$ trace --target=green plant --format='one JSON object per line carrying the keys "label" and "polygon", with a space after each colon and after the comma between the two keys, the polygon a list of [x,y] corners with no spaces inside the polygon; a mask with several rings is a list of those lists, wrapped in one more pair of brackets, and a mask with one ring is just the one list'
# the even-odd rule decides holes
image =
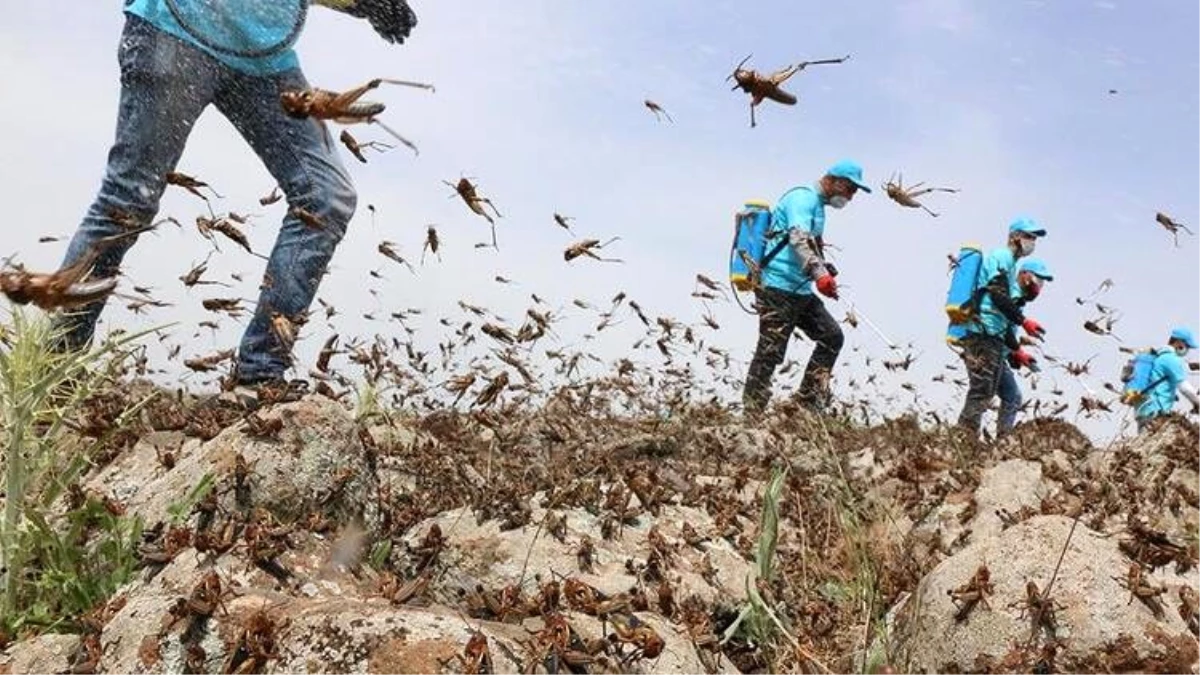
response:
{"label": "green plant", "polygon": [[[102,502],[73,491],[63,512],[55,507],[70,485],[76,485],[88,467],[91,453],[109,438],[112,431],[87,443],[66,434],[81,403],[111,380],[129,354],[128,346],[153,329],[109,339],[88,350],[58,352],[51,348],[61,336],[44,315],[31,320],[19,307],[11,312],[11,320],[0,332],[0,404],[3,408],[3,429],[0,433],[0,466],[5,488],[4,512],[0,525],[0,568],[4,569],[0,592],[0,625],[14,630],[22,626],[52,627],[89,609],[108,595],[133,572],[133,552],[141,531],[140,520],[111,513]],[[137,415],[148,399],[126,409],[116,420],[115,431]]]}
{"label": "green plant", "polygon": [[778,504],[787,471],[776,468],[764,492],[762,512],[754,567],[746,579],[747,599],[735,621],[727,628],[723,636],[722,645],[737,636],[749,643],[760,647],[771,645],[779,633],[794,641],[776,613],[764,599],[758,589],[758,579],[769,583],[773,576],[774,557],[778,538],[778,525],[779,517]]}
{"label": "green plant", "polygon": [[215,484],[215,475],[211,472],[206,472],[197,483],[182,500],[170,503],[167,510],[171,526],[176,526],[180,525],[187,520],[196,504],[206,498]]}

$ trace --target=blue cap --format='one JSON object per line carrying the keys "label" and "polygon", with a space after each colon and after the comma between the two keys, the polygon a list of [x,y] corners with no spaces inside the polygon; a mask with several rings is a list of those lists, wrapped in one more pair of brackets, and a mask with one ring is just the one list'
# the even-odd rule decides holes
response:
{"label": "blue cap", "polygon": [[1054,278],[1047,266],[1041,259],[1031,258],[1021,262],[1019,266],[1019,271],[1029,272],[1047,281],[1053,281]]}
{"label": "blue cap", "polygon": [[1176,340],[1182,341],[1190,349],[1194,349],[1198,348],[1196,340],[1192,331],[1185,327],[1176,327],[1171,331],[1170,338]]}
{"label": "blue cap", "polygon": [[1046,230],[1040,227],[1033,219],[1026,217],[1019,217],[1012,222],[1009,227],[1010,234],[1018,232],[1032,235],[1036,237],[1044,237],[1046,234]]}
{"label": "blue cap", "polygon": [[862,174],[862,167],[857,163],[851,160],[841,160],[828,169],[826,174],[831,176],[843,178],[851,181],[860,189],[867,193],[871,193],[871,188],[863,181]]}

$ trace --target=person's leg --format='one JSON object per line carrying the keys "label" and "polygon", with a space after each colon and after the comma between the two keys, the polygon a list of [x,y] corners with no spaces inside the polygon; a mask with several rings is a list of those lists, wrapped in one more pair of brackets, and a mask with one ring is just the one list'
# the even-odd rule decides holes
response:
{"label": "person's leg", "polygon": [[[140,18],[128,16],[118,49],[121,89],[114,142],[108,154],[106,171],[98,194],[69,244],[62,263],[64,267],[82,258],[98,240],[121,232],[134,225],[146,225],[154,219],[165,185],[165,175],[176,167],[194,123],[215,93],[221,66],[203,53],[162,32]],[[75,311],[55,315],[55,328],[65,332],[65,341],[58,348],[82,349],[91,341],[106,300],[99,300]],[[106,278],[116,275],[122,260],[136,238],[131,237],[106,248],[93,266],[92,278]]]}
{"label": "person's leg", "polygon": [[969,385],[966,399],[958,420],[958,426],[974,434],[979,432],[982,416],[996,394],[998,383],[999,367],[1002,362],[1003,343],[997,339],[980,335],[970,335],[962,341],[963,349],[962,355],[969,377]]}
{"label": "person's leg", "polygon": [[1005,361],[1001,360],[999,368],[997,392],[1000,398],[1000,407],[997,425],[997,437],[1001,438],[1009,434],[1014,427],[1016,418],[1022,403],[1022,394],[1014,371]]}
{"label": "person's leg", "polygon": [[[292,344],[271,327],[273,318],[285,319],[297,327],[303,323],[329,263],[356,209],[357,197],[348,174],[338,155],[326,125],[312,118],[300,119],[287,116],[279,102],[281,91],[309,88],[300,69],[269,77],[255,77],[237,74],[229,78],[217,93],[216,105],[251,145],[285,193],[289,207],[269,259],[254,316],[243,334],[236,367],[238,381],[247,384],[281,379],[291,363]],[[300,208],[317,218],[316,226],[307,224],[294,214]]]}
{"label": "person's leg", "polygon": [[830,398],[832,371],[844,342],[844,334],[839,325],[816,295],[802,296],[801,306],[798,318],[798,325],[807,337],[815,342],[815,348],[809,359],[798,393],[798,398],[805,406],[815,410],[822,410],[828,405]]}
{"label": "person's leg", "polygon": [[774,371],[784,360],[788,343],[795,326],[796,297],[772,288],[763,288],[758,292],[759,336],[754,355],[749,367],[743,394],[743,405],[747,413],[755,414],[764,411],[771,397],[771,381]]}

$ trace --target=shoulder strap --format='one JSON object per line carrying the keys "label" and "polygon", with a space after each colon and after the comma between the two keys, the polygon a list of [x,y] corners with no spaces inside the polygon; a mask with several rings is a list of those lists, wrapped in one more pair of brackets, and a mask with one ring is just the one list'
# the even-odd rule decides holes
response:
{"label": "shoulder strap", "polygon": [[762,260],[760,267],[765,269],[772,259],[777,256],[788,243],[790,235],[786,231],[782,231],[783,236],[779,242],[772,247]]}

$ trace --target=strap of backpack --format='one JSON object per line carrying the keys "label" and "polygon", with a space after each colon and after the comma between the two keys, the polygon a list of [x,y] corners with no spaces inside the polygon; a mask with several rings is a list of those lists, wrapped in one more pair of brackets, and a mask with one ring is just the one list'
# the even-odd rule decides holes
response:
{"label": "strap of backpack", "polygon": [[[1167,375],[1164,375],[1143,388],[1139,392],[1140,395],[1144,395],[1148,392],[1169,379]],[[1166,352],[1155,350],[1154,353],[1156,357]]]}
{"label": "strap of backpack", "polygon": [[780,241],[771,248],[762,260],[760,267],[761,269],[765,269],[772,259],[778,255],[788,243],[789,240],[788,231],[779,231],[784,235]]}

